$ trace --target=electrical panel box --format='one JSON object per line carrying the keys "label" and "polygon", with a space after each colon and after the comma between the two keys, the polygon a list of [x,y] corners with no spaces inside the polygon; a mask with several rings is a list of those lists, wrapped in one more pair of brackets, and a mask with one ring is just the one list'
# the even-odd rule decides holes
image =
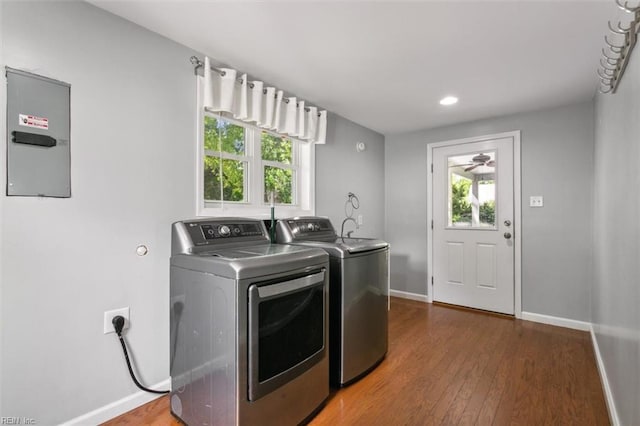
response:
{"label": "electrical panel box", "polygon": [[65,83],[22,71],[6,67],[7,93],[7,196],[32,196],[71,197],[70,166],[70,85]]}

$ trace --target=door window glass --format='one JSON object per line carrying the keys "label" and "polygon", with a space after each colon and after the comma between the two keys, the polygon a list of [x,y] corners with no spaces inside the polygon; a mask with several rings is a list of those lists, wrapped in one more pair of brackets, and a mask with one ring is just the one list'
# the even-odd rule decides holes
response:
{"label": "door window glass", "polygon": [[448,197],[448,226],[458,228],[495,228],[496,220],[496,153],[492,152],[482,152],[448,157],[447,165],[448,169],[447,189]]}

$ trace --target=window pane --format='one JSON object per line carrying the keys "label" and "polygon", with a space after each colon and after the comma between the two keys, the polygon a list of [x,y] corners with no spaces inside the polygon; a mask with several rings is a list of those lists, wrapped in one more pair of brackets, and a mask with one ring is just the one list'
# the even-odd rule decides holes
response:
{"label": "window pane", "polygon": [[217,157],[205,156],[204,173],[204,196],[205,200],[214,201],[245,201],[244,196],[246,162],[227,159],[222,159],[222,187],[221,189],[220,166],[220,158]]}
{"label": "window pane", "polygon": [[273,191],[275,204],[292,204],[293,202],[292,192],[293,186],[293,171],[289,169],[284,169],[276,167],[266,166],[264,168],[264,202],[269,203],[271,198],[270,198]]}
{"label": "window pane", "polygon": [[262,132],[261,137],[261,146],[262,158],[263,160],[274,161],[287,164],[292,164],[292,142],[290,139],[276,136],[266,132]]}
{"label": "window pane", "polygon": [[495,227],[495,183],[493,179],[488,179],[481,177],[478,181],[479,218],[481,227]]}
{"label": "window pane", "polygon": [[221,151],[238,155],[245,155],[245,128],[210,116],[205,116],[205,133],[204,131],[205,150]]}
{"label": "window pane", "polygon": [[449,198],[448,203],[449,207],[448,226],[459,227],[495,227],[495,197],[496,193],[495,178],[495,169],[496,165],[495,152],[484,152],[448,157],[448,190]]}
{"label": "window pane", "polygon": [[469,198],[471,184],[471,180],[455,173],[450,173],[450,193],[449,202],[450,206],[449,211],[449,226],[471,226],[472,220],[472,207]]}

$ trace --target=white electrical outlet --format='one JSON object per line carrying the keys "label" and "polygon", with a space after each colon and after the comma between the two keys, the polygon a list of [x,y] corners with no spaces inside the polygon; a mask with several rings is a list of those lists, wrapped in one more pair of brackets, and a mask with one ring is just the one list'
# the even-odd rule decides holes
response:
{"label": "white electrical outlet", "polygon": [[543,196],[530,196],[530,207],[543,207]]}
{"label": "white electrical outlet", "polygon": [[123,329],[128,329],[130,324],[129,318],[130,316],[130,311],[129,307],[128,307],[107,311],[104,312],[104,334],[115,333],[114,327],[112,323],[113,318],[117,316],[123,316],[125,319],[125,323]]}
{"label": "white electrical outlet", "polygon": [[360,226],[364,225],[363,224],[363,215],[361,214],[360,213],[357,217],[357,224]]}

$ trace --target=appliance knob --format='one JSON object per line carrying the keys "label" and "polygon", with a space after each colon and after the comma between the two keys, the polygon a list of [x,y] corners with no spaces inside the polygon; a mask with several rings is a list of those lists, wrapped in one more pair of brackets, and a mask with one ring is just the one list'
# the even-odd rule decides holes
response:
{"label": "appliance knob", "polygon": [[314,225],[311,223],[310,222],[307,226],[308,231],[314,231]]}
{"label": "appliance knob", "polygon": [[223,237],[227,237],[229,236],[231,232],[230,228],[226,225],[223,225],[218,228],[218,230],[219,234]]}

